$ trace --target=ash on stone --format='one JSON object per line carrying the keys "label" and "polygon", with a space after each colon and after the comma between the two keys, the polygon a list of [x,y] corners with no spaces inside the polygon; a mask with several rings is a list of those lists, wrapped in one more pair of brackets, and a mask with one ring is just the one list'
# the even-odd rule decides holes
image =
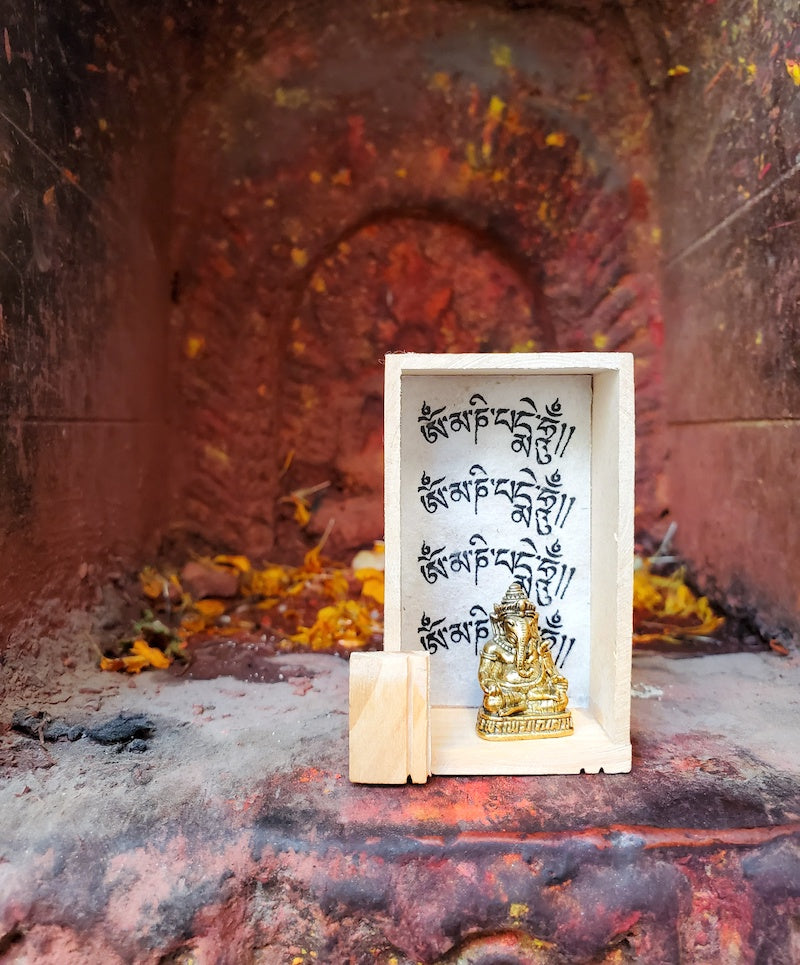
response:
{"label": "ash on stone", "polygon": [[155,724],[150,718],[142,714],[131,714],[121,713],[97,726],[86,730],[86,736],[95,741],[102,744],[127,743],[136,739],[143,739],[152,737],[155,731]]}
{"label": "ash on stone", "polygon": [[43,711],[33,712],[26,708],[21,708],[14,711],[12,715],[12,729],[29,737],[49,742],[53,742],[63,739],[76,740],[83,735],[83,729],[74,726],[59,718],[52,718]]}
{"label": "ash on stone", "polygon": [[50,742],[66,739],[74,741],[84,736],[103,745],[140,743],[130,749],[140,752],[146,749],[145,739],[152,737],[155,732],[155,724],[149,717],[143,714],[121,713],[97,725],[89,727],[72,724],[61,718],[52,718],[44,711],[33,712],[26,707],[15,710],[12,716],[12,729],[34,739]]}

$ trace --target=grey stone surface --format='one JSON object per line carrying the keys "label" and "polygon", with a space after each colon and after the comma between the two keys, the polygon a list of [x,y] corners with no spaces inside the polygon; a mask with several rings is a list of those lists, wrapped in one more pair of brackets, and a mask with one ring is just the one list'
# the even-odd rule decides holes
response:
{"label": "grey stone surface", "polygon": [[[131,679],[92,671],[65,675],[35,709],[87,731],[120,714],[145,716],[154,726],[145,748],[103,745],[86,738],[45,743],[7,729],[0,740],[2,839],[0,845],[0,939],[5,961],[18,963],[215,962],[433,962],[505,948],[511,962],[536,961],[546,939],[555,961],[615,961],[622,941],[629,961],[789,962],[800,889],[795,872],[800,855],[800,657],[763,653],[676,659],[658,655],[635,656],[632,706],[634,761],[632,774],[552,777],[433,778],[424,786],[353,786],[347,779],[347,664],[327,655],[266,657],[260,684],[224,677],[197,681],[154,671]],[[3,707],[2,720],[9,725],[13,708]]]}

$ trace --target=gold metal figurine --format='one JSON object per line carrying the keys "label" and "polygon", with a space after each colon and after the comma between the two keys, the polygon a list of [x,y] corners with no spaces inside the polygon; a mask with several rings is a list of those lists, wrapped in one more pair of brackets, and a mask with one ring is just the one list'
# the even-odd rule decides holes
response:
{"label": "gold metal figurine", "polygon": [[572,713],[567,709],[567,679],[557,670],[548,645],[538,629],[538,613],[534,604],[527,598],[521,585],[513,582],[490,618],[493,629],[493,638],[487,642],[482,650],[478,672],[479,683],[484,693],[483,706],[479,709],[476,728],[479,736],[488,740],[531,739],[566,736],[573,733]]}

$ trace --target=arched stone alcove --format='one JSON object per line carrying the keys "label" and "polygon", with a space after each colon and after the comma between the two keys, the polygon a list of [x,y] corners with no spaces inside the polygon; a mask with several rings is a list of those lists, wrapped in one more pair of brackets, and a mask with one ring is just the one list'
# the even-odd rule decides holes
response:
{"label": "arched stone alcove", "polygon": [[[655,267],[659,237],[655,219],[649,103],[617,16],[587,24],[573,9],[512,11],[495,5],[416,5],[406,8],[353,6],[346,14],[323,5],[286,14],[269,34],[266,54],[233,69],[222,85],[194,101],[178,137],[176,227],[172,248],[177,302],[173,315],[174,373],[181,404],[177,499],[173,518],[187,530],[255,554],[290,554],[313,544],[331,518],[336,521],[328,550],[344,554],[380,536],[380,360],[386,351],[628,350],[636,353],[640,404],[639,527],[645,531],[664,510],[660,348],[662,327]],[[288,494],[328,482],[314,498],[312,521],[302,534],[292,522]]]}
{"label": "arched stone alcove", "polygon": [[[800,58],[797,24],[785,0],[746,5],[688,0],[634,4],[588,0],[544,4],[524,2],[279,4],[258,0],[102,4],[89,0],[79,6],[17,5],[6,12],[0,67],[6,97],[0,122],[0,166],[6,191],[0,222],[2,241],[0,528],[7,567],[3,608],[11,628],[43,598],[81,606],[97,598],[104,578],[190,536],[258,555],[281,556],[287,488],[307,481],[281,473],[292,440],[280,439],[294,318],[323,299],[311,282],[339,242],[385,214],[464,226],[501,255],[540,297],[531,316],[559,349],[630,349],[636,357],[638,532],[659,538],[666,510],[680,522],[679,543],[707,586],[766,614],[773,629],[797,625],[791,561],[797,554],[796,527],[789,526],[798,409],[796,223],[800,105],[792,67]],[[320,518],[357,492],[326,490],[315,510]],[[285,556],[314,541],[316,523],[285,545]],[[348,279],[356,303],[363,279]]]}

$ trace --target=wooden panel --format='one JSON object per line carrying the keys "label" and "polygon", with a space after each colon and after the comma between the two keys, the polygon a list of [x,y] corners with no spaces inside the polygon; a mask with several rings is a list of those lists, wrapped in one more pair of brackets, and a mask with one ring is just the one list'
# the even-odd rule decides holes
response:
{"label": "wooden panel", "polygon": [[594,715],[582,708],[573,708],[574,735],[552,739],[488,741],[478,737],[475,727],[477,710],[469,708],[433,707],[431,711],[431,729],[432,743],[431,772],[439,775],[502,774],[547,774],[596,773],[602,769],[605,773],[629,772],[631,768],[631,746],[628,740],[617,742],[611,740]]}
{"label": "wooden panel", "polygon": [[415,783],[425,783],[429,773],[430,744],[428,722],[428,658],[426,653],[393,653],[367,652],[351,654],[350,662],[349,695],[350,717],[349,752],[349,777],[353,783],[404,784],[410,778]]}
{"label": "wooden panel", "polygon": [[592,447],[592,648],[590,691],[590,708],[614,744],[628,740],[630,729],[630,682],[632,655],[633,539],[634,511],[634,404],[632,356],[621,357],[619,372],[597,373],[594,377]]}
{"label": "wooden panel", "polygon": [[384,496],[385,518],[384,529],[385,551],[384,646],[384,651],[399,651],[401,647],[401,520],[400,516],[401,450],[400,428],[401,408],[401,367],[405,355],[386,355],[385,362],[384,414]]}
{"label": "wooden panel", "polygon": [[406,654],[408,661],[408,694],[409,730],[408,771],[413,783],[425,783],[431,772],[431,759],[429,677],[430,664],[428,654],[420,652]]}

